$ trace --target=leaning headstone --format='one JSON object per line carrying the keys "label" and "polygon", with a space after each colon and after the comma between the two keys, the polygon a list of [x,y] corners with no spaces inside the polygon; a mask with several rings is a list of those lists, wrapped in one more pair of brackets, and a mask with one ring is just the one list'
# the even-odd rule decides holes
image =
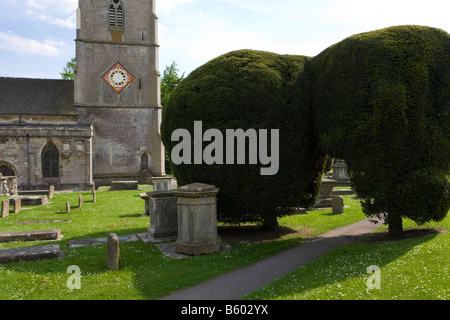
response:
{"label": "leaning headstone", "polygon": [[337,181],[332,179],[322,178],[318,196],[314,206],[314,208],[328,208],[332,207],[332,193],[333,189],[337,182]]}
{"label": "leaning headstone", "polygon": [[335,214],[342,214],[344,211],[344,199],[340,196],[333,196],[332,199],[332,213]]}
{"label": "leaning headstone", "polygon": [[70,206],[70,202],[68,200],[66,203],[66,212],[69,213],[70,213],[70,208],[71,210]]}
{"label": "leaning headstone", "polygon": [[175,192],[177,199],[178,231],[178,238],[174,245],[175,252],[188,255],[195,256],[219,252],[220,251],[222,242],[217,233],[217,218],[216,197],[219,191],[215,186],[198,183],[194,183],[177,189]]}
{"label": "leaning headstone", "polygon": [[78,204],[79,208],[82,208],[82,204],[83,202],[81,193],[78,198],[79,202],[79,206]]}
{"label": "leaning headstone", "polygon": [[120,252],[119,243],[119,239],[116,234],[112,233],[109,233],[107,239],[107,264],[108,270],[114,271],[119,270],[119,256]]}
{"label": "leaning headstone", "polygon": [[2,201],[2,218],[4,218],[8,216],[9,216],[10,200],[8,199],[6,199]]}

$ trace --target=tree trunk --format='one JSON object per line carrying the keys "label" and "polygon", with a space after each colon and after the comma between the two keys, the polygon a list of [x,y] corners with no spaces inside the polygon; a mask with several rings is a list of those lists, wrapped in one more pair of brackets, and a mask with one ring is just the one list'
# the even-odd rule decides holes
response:
{"label": "tree trunk", "polygon": [[402,219],[401,215],[390,213],[392,214],[388,214],[389,238],[397,238],[403,235],[403,230]]}
{"label": "tree trunk", "polygon": [[275,217],[270,217],[265,219],[264,219],[262,227],[265,230],[274,231],[278,229],[279,227],[278,219]]}

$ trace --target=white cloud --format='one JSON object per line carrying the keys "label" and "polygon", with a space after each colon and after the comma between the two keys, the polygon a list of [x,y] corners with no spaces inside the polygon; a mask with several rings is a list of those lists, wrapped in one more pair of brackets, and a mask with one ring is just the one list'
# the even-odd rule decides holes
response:
{"label": "white cloud", "polygon": [[63,27],[70,29],[75,29],[75,22],[76,16],[75,11],[78,5],[78,0],[25,0],[24,6],[26,15],[43,22]]}
{"label": "white cloud", "polygon": [[46,39],[41,42],[33,39],[29,39],[21,37],[10,31],[8,32],[0,32],[0,48],[6,50],[10,50],[22,55],[34,55],[50,57],[56,57],[60,56],[63,51],[67,49],[67,44],[63,42],[52,40],[54,39]]}
{"label": "white cloud", "polygon": [[181,5],[188,3],[195,3],[196,0],[157,0],[156,5],[156,11],[157,13],[161,12],[168,13],[174,8]]}

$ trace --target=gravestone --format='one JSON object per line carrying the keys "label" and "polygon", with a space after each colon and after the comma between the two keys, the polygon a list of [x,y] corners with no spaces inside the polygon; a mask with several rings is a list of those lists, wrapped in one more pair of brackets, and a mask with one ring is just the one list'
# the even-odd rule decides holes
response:
{"label": "gravestone", "polygon": [[55,190],[53,185],[50,185],[49,187],[48,198],[51,199],[54,197],[54,190]]}
{"label": "gravestone", "polygon": [[68,200],[66,203],[66,212],[69,213],[71,212],[70,202]]}
{"label": "gravestone", "polygon": [[350,185],[350,182],[347,171],[348,168],[344,160],[339,159],[335,159],[332,166],[333,173],[332,178],[337,181],[337,185]]}
{"label": "gravestone", "polygon": [[322,178],[318,197],[314,206],[314,208],[331,208],[332,206],[332,197],[333,197],[332,193],[333,189],[337,182],[337,181],[332,179]]}
{"label": "gravestone", "polygon": [[131,190],[138,190],[138,181],[112,181],[111,184],[110,189],[108,190],[112,191]]}
{"label": "gravestone", "polygon": [[205,254],[215,253],[220,251],[222,242],[217,233],[217,218],[216,197],[219,191],[215,186],[198,183],[194,183],[177,189],[175,192],[177,199],[178,229],[178,238],[174,245],[175,252],[188,255],[197,256]]}
{"label": "gravestone", "polygon": [[13,196],[9,198],[10,202],[10,206],[13,206],[14,208],[14,213],[17,213],[21,211],[21,197],[19,196]]}
{"label": "gravestone", "polygon": [[161,191],[170,190],[171,188],[171,184],[172,178],[170,177],[154,177],[152,178],[153,186],[153,191]]}
{"label": "gravestone", "polygon": [[174,191],[170,190],[163,191],[149,192],[148,195],[151,202],[150,209],[150,226],[147,230],[148,235],[154,240],[171,239],[176,239],[178,234],[177,202],[177,197]]}
{"label": "gravestone", "polygon": [[4,218],[9,216],[10,202],[10,200],[8,199],[6,199],[2,201],[2,216],[0,217]]}
{"label": "gravestone", "polygon": [[116,234],[112,233],[109,233],[107,239],[107,266],[108,270],[115,271],[119,270],[119,256],[120,252],[119,243],[119,239]]}
{"label": "gravestone", "polygon": [[48,197],[45,195],[21,195],[19,196],[21,199],[21,205],[24,206],[37,206],[44,205],[48,204]]}
{"label": "gravestone", "polygon": [[342,214],[344,211],[344,200],[342,197],[338,196],[333,196],[332,199],[332,213],[335,214]]}
{"label": "gravestone", "polygon": [[144,200],[145,206],[145,211],[144,215],[150,216],[150,210],[151,206],[150,199],[149,200],[150,196],[148,195],[152,193],[141,193],[140,196],[140,198]]}
{"label": "gravestone", "polygon": [[80,194],[78,199],[79,201],[79,206],[78,204],[79,208],[82,208],[83,200],[82,199],[82,195]]}

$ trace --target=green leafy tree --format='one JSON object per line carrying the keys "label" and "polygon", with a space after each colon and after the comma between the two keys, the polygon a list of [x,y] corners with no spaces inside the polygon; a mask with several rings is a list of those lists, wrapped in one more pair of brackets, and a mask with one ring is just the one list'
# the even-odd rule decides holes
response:
{"label": "green leafy tree", "polygon": [[184,72],[180,77],[179,73],[179,69],[177,68],[177,64],[174,60],[171,65],[166,67],[163,74],[161,81],[161,102],[162,106],[166,106],[171,94],[179,84],[184,78]]}
{"label": "green leafy tree", "polygon": [[[247,147],[245,164],[233,165],[225,164],[181,164],[171,166],[180,186],[197,182],[211,184],[220,188],[217,204],[218,220],[227,223],[260,222],[264,227],[277,228],[277,218],[292,212],[293,207],[307,207],[314,203],[318,190],[325,157],[312,138],[311,113],[309,106],[307,93],[295,85],[297,79],[302,77],[304,65],[310,58],[304,56],[282,55],[268,52],[249,50],[239,50],[220,56],[193,71],[173,92],[163,111],[161,130],[162,139],[169,155],[179,142],[171,141],[171,134],[178,129],[187,129],[193,138],[195,121],[202,121],[203,131],[214,128],[221,131],[224,137],[227,129],[256,129],[279,129],[279,171],[274,175],[261,176],[261,164],[249,164]],[[267,151],[273,150],[268,138]],[[203,147],[209,146],[209,142],[204,142]]]}
{"label": "green leafy tree", "polygon": [[450,35],[443,30],[418,26],[398,26],[352,36],[330,47],[311,60],[307,71],[311,80],[312,103],[315,116],[315,131],[322,147],[327,154],[345,160],[349,168],[352,184],[362,201],[362,207],[367,216],[380,216],[386,219],[390,236],[395,237],[403,233],[402,218],[408,218],[420,225],[430,221],[440,221],[447,215],[450,204]]}
{"label": "green leafy tree", "polygon": [[73,80],[74,78],[74,72],[76,65],[76,58],[72,58],[71,60],[67,62],[65,68],[64,66],[63,72],[60,73],[61,77],[65,80]]}

